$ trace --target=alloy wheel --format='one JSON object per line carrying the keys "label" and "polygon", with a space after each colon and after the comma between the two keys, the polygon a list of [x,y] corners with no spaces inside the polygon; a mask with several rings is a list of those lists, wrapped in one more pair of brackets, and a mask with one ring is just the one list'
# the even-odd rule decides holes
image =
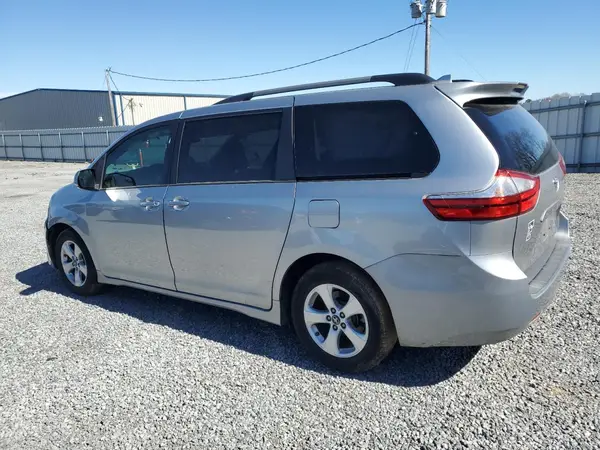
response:
{"label": "alloy wheel", "polygon": [[367,342],[369,335],[369,328],[366,313],[357,298],[347,290],[335,284],[322,284],[311,290],[304,302],[304,322],[313,341],[323,350],[329,354],[341,358],[347,358],[355,356],[363,349]]}
{"label": "alloy wheel", "polygon": [[80,247],[74,242],[70,240],[67,240],[62,244],[60,254],[62,267],[65,274],[70,283],[77,287],[81,287],[86,283],[88,270],[85,257]]}

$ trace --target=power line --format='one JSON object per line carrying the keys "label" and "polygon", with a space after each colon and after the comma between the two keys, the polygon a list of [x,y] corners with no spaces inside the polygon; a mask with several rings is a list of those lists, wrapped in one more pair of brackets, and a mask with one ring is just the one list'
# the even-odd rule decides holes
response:
{"label": "power line", "polygon": [[[115,82],[111,74],[111,70],[109,67],[108,72],[109,78],[112,83],[114,86],[116,91],[119,95],[121,98],[121,112],[118,116],[116,120],[117,124],[119,120],[122,116],[123,116],[126,109],[131,106],[133,101],[133,97],[129,98],[122,94]],[[123,108],[122,103],[122,99],[123,99],[127,100],[127,104]]]}
{"label": "power line", "polygon": [[[411,31],[411,34],[409,40],[405,62],[403,70],[405,73],[407,69],[408,57],[410,53],[410,50],[414,36],[415,32],[415,28],[414,27]],[[417,20],[418,19],[415,19],[415,24]]]}
{"label": "power line", "polygon": [[104,90],[107,82],[106,77],[106,71],[103,76],[103,78],[100,90]]}
{"label": "power line", "polygon": [[111,81],[115,87],[115,89],[120,95],[120,91],[115,82],[111,74],[111,70],[109,67],[108,71],[109,77]]}
{"label": "power line", "polygon": [[111,125],[114,126],[118,123],[115,117],[116,112],[113,92],[112,94],[111,82],[109,78],[110,74],[108,70],[105,70],[105,77],[104,75],[107,90],[111,119]]}
{"label": "power line", "polygon": [[[118,124],[118,120],[123,116],[126,109],[132,104],[133,98],[129,98],[127,103],[124,108],[122,108],[121,112],[117,118],[117,122]],[[127,97],[122,96],[125,98]]]}
{"label": "power line", "polygon": [[[119,120],[123,115],[125,110],[128,106],[128,103],[123,109],[122,104],[122,98],[124,98],[114,80],[111,74],[111,68],[107,69],[107,70],[109,77],[110,80],[114,86],[116,91],[119,95],[121,98],[121,112],[118,116],[116,120],[117,125],[119,121]],[[132,99],[128,100],[131,101],[131,100]]]}
{"label": "power line", "polygon": [[409,67],[413,56],[416,43],[418,35],[418,32],[416,32],[413,41],[412,45],[408,59],[407,67],[407,71]]}
{"label": "power line", "polygon": [[[417,28],[414,28],[412,31],[406,58],[405,62],[404,71],[405,72],[407,71],[410,65],[411,60],[418,33]],[[415,25],[416,23],[418,19],[415,19]]]}
{"label": "power line", "polygon": [[432,29],[443,39],[444,39],[453,52],[458,56],[475,72],[484,80],[482,81],[487,81],[486,77],[481,74],[460,52],[452,47],[448,39],[436,28],[432,25]]}
{"label": "power line", "polygon": [[151,77],[125,73],[108,69],[110,74],[111,73],[127,77],[147,80],[167,82],[203,82],[224,81],[248,78],[272,74],[290,70],[306,66],[340,56],[365,47],[384,40],[390,38],[407,30],[422,24],[422,22],[419,22],[376,39],[340,52],[299,64],[278,69],[256,73],[237,76],[217,78],[199,79],[174,79]]}

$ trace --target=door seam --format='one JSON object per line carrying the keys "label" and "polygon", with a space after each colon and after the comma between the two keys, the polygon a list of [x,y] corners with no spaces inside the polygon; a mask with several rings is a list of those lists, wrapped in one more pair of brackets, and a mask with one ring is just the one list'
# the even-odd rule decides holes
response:
{"label": "door seam", "polygon": [[287,240],[293,219],[294,218],[295,208],[297,189],[297,182],[294,182],[293,201],[290,217],[285,235],[282,246],[280,251],[272,278],[271,297],[271,301],[270,308],[274,307],[273,306],[274,298],[274,293],[275,281],[282,255],[286,245]]}
{"label": "door seam", "polygon": [[167,248],[167,254],[172,272],[173,276],[173,280],[174,286],[176,291],[178,291],[176,277],[174,269],[171,258],[168,241],[166,232],[165,213],[165,200],[167,196],[168,191],[171,186],[167,185],[162,200],[162,214],[163,232],[165,240],[166,250]]}

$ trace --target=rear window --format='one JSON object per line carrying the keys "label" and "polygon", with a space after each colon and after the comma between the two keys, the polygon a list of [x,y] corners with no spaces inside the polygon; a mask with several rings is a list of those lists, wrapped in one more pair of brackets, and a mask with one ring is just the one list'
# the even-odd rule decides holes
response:
{"label": "rear window", "polygon": [[439,154],[435,143],[423,124],[409,106],[402,102],[394,101],[385,101],[302,106],[294,109],[295,121],[295,148],[297,177],[303,179],[410,177],[426,176],[435,168],[439,159]]}
{"label": "rear window", "polygon": [[520,171],[532,174],[537,174],[543,172],[557,163],[559,158],[559,153],[554,143],[544,128],[532,115],[519,105],[497,105],[471,104],[464,109],[467,113],[483,132],[494,146],[499,156],[500,162],[500,168]]}

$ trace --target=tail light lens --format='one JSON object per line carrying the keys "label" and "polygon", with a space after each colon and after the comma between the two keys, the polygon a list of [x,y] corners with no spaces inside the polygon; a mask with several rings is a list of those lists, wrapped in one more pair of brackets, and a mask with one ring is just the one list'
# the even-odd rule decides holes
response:
{"label": "tail light lens", "polygon": [[500,169],[496,174],[493,182],[489,187],[481,191],[462,194],[429,195],[423,200],[428,209],[440,220],[451,221],[496,220],[517,216],[533,209],[537,203],[540,191],[540,181],[539,177],[515,171]]}
{"label": "tail light lens", "polygon": [[559,163],[560,167],[562,170],[563,174],[567,175],[567,168],[563,157],[562,154],[559,153]]}

